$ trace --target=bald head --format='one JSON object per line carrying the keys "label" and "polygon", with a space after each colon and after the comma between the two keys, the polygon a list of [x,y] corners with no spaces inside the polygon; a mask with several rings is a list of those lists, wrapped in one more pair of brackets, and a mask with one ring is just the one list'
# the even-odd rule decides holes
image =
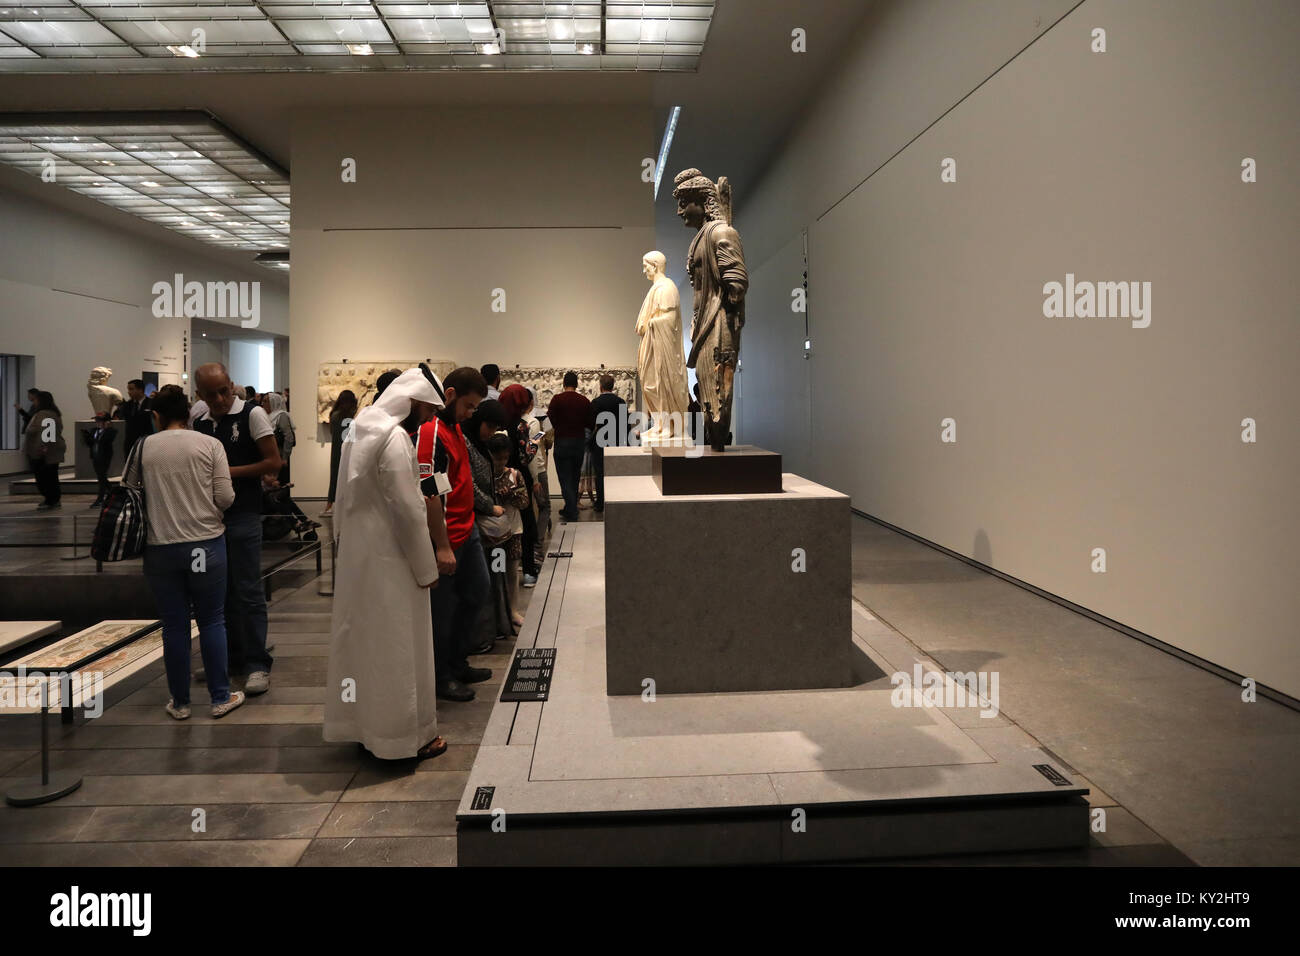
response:
{"label": "bald head", "polygon": [[236,396],[226,367],[220,363],[206,363],[195,370],[195,386],[198,396],[206,403],[213,418],[220,418],[230,410]]}

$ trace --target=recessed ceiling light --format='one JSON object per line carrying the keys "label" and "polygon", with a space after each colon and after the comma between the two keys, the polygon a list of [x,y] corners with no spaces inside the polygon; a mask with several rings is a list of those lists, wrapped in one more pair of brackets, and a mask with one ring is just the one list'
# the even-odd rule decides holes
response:
{"label": "recessed ceiling light", "polygon": [[159,183],[152,181],[142,181],[140,185],[151,188],[161,188]]}
{"label": "recessed ceiling light", "polygon": [[373,55],[373,49],[369,43],[349,43],[345,45],[351,54],[361,56],[368,56]]}
{"label": "recessed ceiling light", "polygon": [[584,55],[591,55],[595,52],[593,44],[586,43],[579,46],[578,52]]}
{"label": "recessed ceiling light", "polygon": [[167,45],[168,51],[177,56],[182,56],[192,58],[197,58],[200,56],[199,52],[189,45]]}

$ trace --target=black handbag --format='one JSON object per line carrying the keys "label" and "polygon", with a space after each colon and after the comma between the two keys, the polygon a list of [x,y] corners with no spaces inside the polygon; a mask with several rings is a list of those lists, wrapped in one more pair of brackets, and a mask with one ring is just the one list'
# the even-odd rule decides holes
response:
{"label": "black handbag", "polygon": [[[131,488],[120,482],[111,492],[99,515],[91,545],[91,556],[98,561],[109,562],[133,559],[143,554],[147,538],[147,516],[145,506],[142,450],[147,438],[141,437],[131,451],[131,458],[136,460],[139,473],[140,489]],[[130,472],[130,459],[123,470],[123,476]]]}

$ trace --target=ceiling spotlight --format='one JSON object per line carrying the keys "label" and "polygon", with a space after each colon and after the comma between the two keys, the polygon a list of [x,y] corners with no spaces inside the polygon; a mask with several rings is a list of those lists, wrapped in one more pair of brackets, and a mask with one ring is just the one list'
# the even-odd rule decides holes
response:
{"label": "ceiling spotlight", "polygon": [[142,181],[141,184],[143,186],[153,188],[161,188],[157,182],[151,181]]}
{"label": "ceiling spotlight", "polygon": [[578,52],[583,55],[590,55],[594,54],[595,50],[593,45],[589,43],[579,45]]}
{"label": "ceiling spotlight", "polygon": [[481,44],[480,50],[485,55],[499,55],[501,51],[499,44],[495,42]]}
{"label": "ceiling spotlight", "polygon": [[374,51],[369,43],[347,43],[346,46],[351,54],[361,56],[368,56],[373,55]]}
{"label": "ceiling spotlight", "polygon": [[176,56],[181,56],[193,58],[197,58],[200,56],[199,52],[189,45],[168,45],[167,50]]}

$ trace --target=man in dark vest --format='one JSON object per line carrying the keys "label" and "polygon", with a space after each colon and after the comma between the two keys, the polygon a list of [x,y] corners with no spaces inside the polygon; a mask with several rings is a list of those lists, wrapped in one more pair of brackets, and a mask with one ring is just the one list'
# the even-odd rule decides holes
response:
{"label": "man in dark vest", "polygon": [[272,659],[266,649],[267,611],[261,577],[262,509],[262,479],[279,473],[282,464],[268,414],[261,407],[237,397],[226,368],[217,362],[200,366],[195,373],[196,390],[209,409],[193,423],[195,430],[215,437],[224,445],[236,498],[225,514],[227,561],[227,591],[225,611],[230,674],[248,673],[244,692],[251,697],[268,691]]}

